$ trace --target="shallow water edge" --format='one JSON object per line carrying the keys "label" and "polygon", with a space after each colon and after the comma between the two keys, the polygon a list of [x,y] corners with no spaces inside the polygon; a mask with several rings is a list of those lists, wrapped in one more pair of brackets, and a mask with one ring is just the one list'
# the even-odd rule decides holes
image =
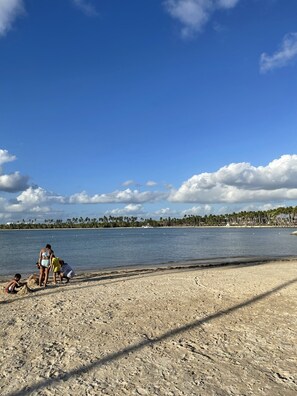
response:
{"label": "shallow water edge", "polygon": [[[171,261],[166,263],[133,265],[101,268],[97,270],[91,269],[75,270],[76,275],[71,281],[71,283],[75,282],[75,279],[80,279],[84,278],[88,279],[96,277],[102,277],[102,279],[114,278],[117,275],[121,277],[146,273],[151,273],[156,272],[177,270],[205,269],[222,267],[226,266],[235,267],[243,267],[267,264],[273,262],[280,262],[297,261],[297,256],[276,256],[272,257],[251,256],[247,257],[231,257],[211,258],[177,261],[175,262]],[[10,274],[8,275],[0,275],[0,282],[8,281],[14,274]],[[22,273],[22,279],[25,279],[38,271],[33,271],[26,273]],[[50,272],[49,280],[51,283],[52,272]]]}

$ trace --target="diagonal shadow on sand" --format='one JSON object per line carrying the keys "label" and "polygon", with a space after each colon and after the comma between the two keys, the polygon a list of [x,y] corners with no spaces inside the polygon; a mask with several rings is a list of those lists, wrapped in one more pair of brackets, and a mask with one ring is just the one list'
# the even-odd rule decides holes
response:
{"label": "diagonal shadow on sand", "polygon": [[199,327],[203,324],[214,320],[256,303],[289,286],[297,282],[297,277],[287,282],[283,283],[276,287],[266,292],[226,309],[222,310],[210,315],[177,328],[168,331],[157,337],[151,339],[147,339],[135,344],[133,344],[116,352],[111,353],[100,359],[92,363],[64,374],[57,377],[43,380],[31,386],[22,388],[22,389],[8,394],[7,396],[25,396],[30,395],[34,392],[46,387],[57,384],[57,383],[66,381],[76,376],[87,372],[118,360],[129,354],[136,352],[141,349],[166,340],[180,334],[194,329]]}

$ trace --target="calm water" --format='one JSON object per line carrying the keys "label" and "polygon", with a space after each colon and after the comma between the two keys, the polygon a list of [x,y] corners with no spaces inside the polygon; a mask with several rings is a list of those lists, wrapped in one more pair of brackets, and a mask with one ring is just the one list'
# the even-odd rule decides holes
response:
{"label": "calm water", "polygon": [[40,248],[50,243],[56,254],[70,264],[77,270],[94,270],[124,266],[176,262],[185,260],[209,258],[262,256],[266,257],[287,256],[297,256],[297,237],[290,234],[294,229],[260,229],[256,228],[250,229],[231,228],[197,229],[171,228],[161,229],[156,228],[152,229],[108,229],[76,230],[44,230],[0,231],[0,276],[10,275],[19,272],[26,274],[31,273],[36,270],[35,266]]}

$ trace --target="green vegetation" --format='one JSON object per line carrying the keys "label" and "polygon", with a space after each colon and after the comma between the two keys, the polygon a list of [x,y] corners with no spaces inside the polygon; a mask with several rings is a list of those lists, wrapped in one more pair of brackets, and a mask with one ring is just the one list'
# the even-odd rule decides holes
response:
{"label": "green vegetation", "polygon": [[112,216],[96,218],[83,217],[68,219],[66,221],[59,219],[56,220],[50,219],[40,222],[35,219],[19,221],[15,223],[9,223],[0,225],[0,229],[40,229],[63,228],[106,228],[129,227],[141,227],[146,226],[155,227],[196,226],[194,227],[213,226],[217,227],[232,226],[244,226],[249,227],[260,226],[283,227],[292,227],[297,226],[297,207],[281,207],[265,211],[244,211],[237,213],[218,215],[209,214],[204,216],[194,215],[186,215],[182,218],[161,218],[157,220],[151,218],[147,219],[135,217],[122,216],[116,217]]}

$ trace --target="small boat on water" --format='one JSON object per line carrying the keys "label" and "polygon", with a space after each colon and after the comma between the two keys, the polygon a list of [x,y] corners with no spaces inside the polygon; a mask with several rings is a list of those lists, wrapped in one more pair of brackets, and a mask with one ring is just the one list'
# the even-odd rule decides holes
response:
{"label": "small boat on water", "polygon": [[297,237],[297,231],[294,231],[290,234],[292,235],[296,235]]}
{"label": "small boat on water", "polygon": [[142,228],[152,228],[154,227],[148,224],[147,225],[143,225]]}

